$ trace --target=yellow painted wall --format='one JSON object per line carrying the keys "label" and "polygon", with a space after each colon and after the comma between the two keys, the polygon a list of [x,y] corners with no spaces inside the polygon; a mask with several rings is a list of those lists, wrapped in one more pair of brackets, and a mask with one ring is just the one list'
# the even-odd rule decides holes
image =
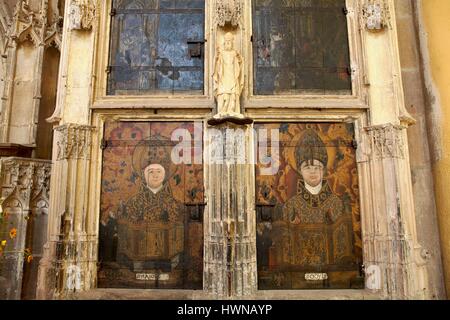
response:
{"label": "yellow painted wall", "polygon": [[424,56],[425,60],[425,66],[429,65],[429,70],[424,70],[431,73],[431,79],[435,87],[436,91],[430,91],[430,112],[439,115],[429,128],[432,132],[431,136],[434,141],[429,141],[432,143],[438,143],[437,149],[440,151],[435,152],[433,167],[435,182],[435,189],[440,228],[442,253],[443,259],[447,293],[450,293],[450,0],[421,0],[421,14],[423,21],[423,26],[425,30],[429,57]]}

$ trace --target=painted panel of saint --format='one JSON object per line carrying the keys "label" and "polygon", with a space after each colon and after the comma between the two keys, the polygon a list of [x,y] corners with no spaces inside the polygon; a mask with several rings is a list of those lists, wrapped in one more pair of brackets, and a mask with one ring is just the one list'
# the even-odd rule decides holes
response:
{"label": "painted panel of saint", "polygon": [[258,165],[256,170],[257,236],[259,289],[321,289],[325,288],[342,289],[363,287],[363,279],[361,274],[362,250],[358,178],[353,139],[353,125],[338,123],[304,124],[257,124],[255,129],[279,130],[279,142],[271,141],[271,144],[279,144],[279,171],[273,175],[261,175],[263,165]]}
{"label": "painted panel of saint", "polygon": [[[203,173],[201,164],[185,163],[174,165],[172,155],[176,144],[171,141],[172,133],[179,128],[193,135],[194,127],[193,123],[156,123],[112,122],[105,125],[105,139],[107,143],[103,156],[99,257],[100,265],[98,286],[105,288],[153,288],[198,289],[202,288],[203,238],[202,215],[203,203]],[[202,152],[193,148],[192,159],[195,152]]]}

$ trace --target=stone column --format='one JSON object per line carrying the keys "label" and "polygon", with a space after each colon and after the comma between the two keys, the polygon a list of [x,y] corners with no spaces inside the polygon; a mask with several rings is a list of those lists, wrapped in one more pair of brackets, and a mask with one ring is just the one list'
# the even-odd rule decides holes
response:
{"label": "stone column", "polygon": [[415,123],[405,106],[400,64],[394,2],[390,0],[363,0],[361,10],[361,29],[364,54],[366,58],[365,76],[369,98],[370,114],[368,126],[361,129],[362,143],[361,148],[365,156],[359,159],[361,173],[365,176],[364,181],[370,181],[363,186],[362,201],[365,208],[363,218],[363,246],[367,285],[371,289],[379,291],[384,297],[394,299],[426,299],[426,251],[418,244],[417,236],[406,128]]}
{"label": "stone column", "polygon": [[418,245],[415,218],[406,134],[406,126],[388,124],[364,128],[364,145],[367,158],[359,163],[366,167],[362,169],[367,178],[367,186],[361,187],[369,191],[373,194],[365,194],[366,199],[372,197],[372,202],[364,209],[367,215],[363,217],[364,231],[363,237],[364,259],[368,289],[377,290],[384,296],[391,299],[418,299],[425,298],[427,281],[426,276],[425,264],[427,252]]}
{"label": "stone column", "polygon": [[255,293],[257,285],[256,248],[256,220],[254,200],[254,180],[253,141],[252,129],[250,125],[243,126],[227,123],[206,130],[205,147],[205,187],[207,194],[207,205],[205,210],[204,225],[204,290],[220,297],[232,297],[249,295]]}
{"label": "stone column", "polygon": [[24,271],[24,264],[30,264],[39,262],[26,259],[31,255],[39,254],[39,252],[33,252],[32,248],[27,249],[27,234],[32,235],[34,230],[29,230],[29,221],[35,220],[33,214],[37,213],[37,207],[45,210],[48,206],[48,201],[47,192],[48,192],[51,161],[24,159],[26,158],[5,158],[0,161],[0,175],[1,201],[0,240],[6,240],[7,243],[0,254],[0,299],[21,299],[22,287],[22,282]]}
{"label": "stone column", "polygon": [[91,140],[94,127],[72,124],[66,124],[55,128],[54,139],[55,150],[54,155],[55,162],[52,170],[48,232],[48,241],[44,248],[44,257],[41,261],[38,282],[38,299],[62,298],[73,292],[83,290],[90,287],[95,276],[87,274],[86,270],[92,270],[91,265],[96,263],[97,238],[88,236],[87,232],[88,224],[86,218],[88,207],[88,183],[90,171]]}

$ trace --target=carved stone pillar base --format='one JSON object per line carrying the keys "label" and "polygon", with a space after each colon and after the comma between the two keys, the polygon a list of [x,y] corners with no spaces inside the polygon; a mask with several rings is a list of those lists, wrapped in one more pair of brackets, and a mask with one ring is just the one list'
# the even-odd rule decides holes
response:
{"label": "carved stone pillar base", "polygon": [[98,244],[96,239],[89,239],[81,237],[76,238],[72,235],[67,238],[65,235],[60,235],[61,240],[53,241],[48,242],[45,248],[44,258],[41,260],[38,283],[38,298],[47,300],[50,299],[63,299],[70,298],[73,293],[93,288],[94,284],[95,274],[90,274],[91,270],[95,269]]}
{"label": "carved stone pillar base", "polygon": [[257,286],[255,213],[254,204],[254,169],[252,156],[253,152],[252,130],[251,126],[242,126],[226,123],[216,127],[206,129],[206,162],[205,170],[207,201],[204,220],[205,230],[204,288],[207,292],[222,297],[246,296],[255,293]]}

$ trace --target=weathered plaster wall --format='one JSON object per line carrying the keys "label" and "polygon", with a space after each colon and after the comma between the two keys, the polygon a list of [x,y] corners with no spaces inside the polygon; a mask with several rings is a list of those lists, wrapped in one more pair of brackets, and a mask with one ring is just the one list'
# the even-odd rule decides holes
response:
{"label": "weathered plaster wall", "polygon": [[435,183],[435,193],[439,222],[446,289],[450,293],[450,200],[448,188],[450,181],[450,131],[448,127],[450,112],[450,44],[448,36],[450,32],[450,1],[436,0],[417,0],[417,15],[420,35],[427,99],[427,113],[429,124],[429,140],[432,151],[432,165]]}
{"label": "weathered plaster wall", "polygon": [[418,238],[421,244],[429,255],[427,267],[429,275],[428,283],[429,291],[429,297],[440,299],[445,297],[445,293],[440,248],[435,200],[433,192],[423,192],[434,188],[429,147],[427,136],[427,130],[425,100],[423,89],[422,70],[420,64],[420,50],[415,23],[413,0],[395,0],[402,76],[404,86],[405,104],[408,111],[417,121],[416,125],[412,126],[408,129],[410,158]]}

